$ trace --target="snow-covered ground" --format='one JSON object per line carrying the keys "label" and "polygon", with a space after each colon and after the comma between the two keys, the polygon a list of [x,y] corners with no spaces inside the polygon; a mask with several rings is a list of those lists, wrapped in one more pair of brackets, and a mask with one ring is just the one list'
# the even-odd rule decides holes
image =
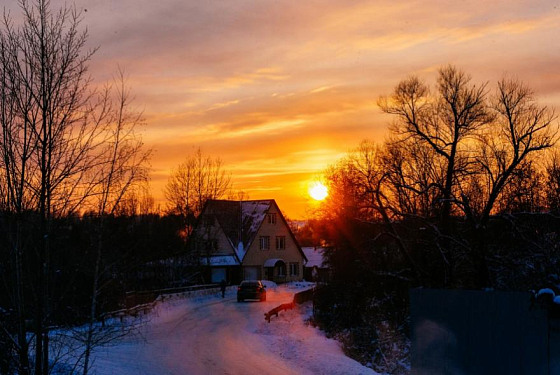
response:
{"label": "snow-covered ground", "polygon": [[321,331],[305,324],[305,319],[309,316],[311,308],[310,302],[291,310],[281,312],[278,318],[273,317],[270,323],[265,322],[264,313],[282,303],[291,302],[294,293],[309,287],[305,282],[276,287],[270,284],[267,288],[267,301],[236,303],[236,289],[229,289],[224,300],[218,295],[201,298],[169,301],[158,306],[149,316],[149,321],[136,334],[127,336],[110,346],[97,348],[94,354],[93,372],[100,375],[119,374],[179,374],[194,375],[217,374],[241,375],[264,374],[376,374],[374,371],[345,356],[338,342],[326,338]]}

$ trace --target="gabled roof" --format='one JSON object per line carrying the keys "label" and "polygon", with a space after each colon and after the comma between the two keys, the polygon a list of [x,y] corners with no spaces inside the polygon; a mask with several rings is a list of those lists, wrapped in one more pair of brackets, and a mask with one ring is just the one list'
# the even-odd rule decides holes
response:
{"label": "gabled roof", "polygon": [[272,203],[272,200],[231,201],[225,200],[208,200],[200,217],[210,215],[215,217],[240,261],[242,261],[246,251],[252,242]]}
{"label": "gabled roof", "polygon": [[[277,206],[276,202],[272,199],[266,200],[254,200],[240,201],[218,200],[208,200],[205,205],[200,218],[210,216],[215,217],[233,249],[240,262],[242,262],[247,251],[252,243],[270,208],[273,205]],[[304,254],[279,209],[280,217],[287,227],[301,254],[307,260]]]}

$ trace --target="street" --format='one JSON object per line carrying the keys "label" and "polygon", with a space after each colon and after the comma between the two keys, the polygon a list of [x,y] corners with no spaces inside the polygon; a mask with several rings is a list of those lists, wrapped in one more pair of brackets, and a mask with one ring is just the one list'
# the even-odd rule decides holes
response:
{"label": "street", "polygon": [[270,324],[265,322],[264,313],[282,303],[291,301],[294,291],[281,286],[277,290],[268,290],[266,302],[236,302],[235,290],[228,291],[225,300],[216,296],[201,301],[193,300],[175,301],[174,305],[168,306],[164,304],[152,314],[151,320],[135,334],[126,337],[112,346],[99,348],[95,354],[94,373],[103,375],[116,374],[227,374],[231,375],[244,374],[376,374],[371,370],[345,356],[336,341],[325,338],[319,330],[304,324],[302,313],[311,307],[298,307],[291,311],[283,311],[278,318],[273,317]]}

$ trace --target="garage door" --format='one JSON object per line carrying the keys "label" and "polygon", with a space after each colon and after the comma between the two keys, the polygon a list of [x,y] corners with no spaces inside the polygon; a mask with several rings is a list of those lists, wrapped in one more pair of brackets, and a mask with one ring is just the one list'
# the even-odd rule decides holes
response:
{"label": "garage door", "polygon": [[244,270],[244,280],[257,280],[258,278],[258,268],[256,267],[245,267]]}
{"label": "garage door", "polygon": [[226,280],[226,268],[212,268],[212,283],[219,283],[223,280]]}

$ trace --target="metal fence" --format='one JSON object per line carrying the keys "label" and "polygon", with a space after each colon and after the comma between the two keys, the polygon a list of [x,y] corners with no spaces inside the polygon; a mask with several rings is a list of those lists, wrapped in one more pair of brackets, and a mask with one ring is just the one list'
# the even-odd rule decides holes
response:
{"label": "metal fence", "polygon": [[411,374],[500,374],[515,375],[528,374],[535,375],[556,373],[551,366],[550,353],[549,321],[547,310],[534,301],[530,293],[514,292],[414,289],[410,291],[411,314]]}

